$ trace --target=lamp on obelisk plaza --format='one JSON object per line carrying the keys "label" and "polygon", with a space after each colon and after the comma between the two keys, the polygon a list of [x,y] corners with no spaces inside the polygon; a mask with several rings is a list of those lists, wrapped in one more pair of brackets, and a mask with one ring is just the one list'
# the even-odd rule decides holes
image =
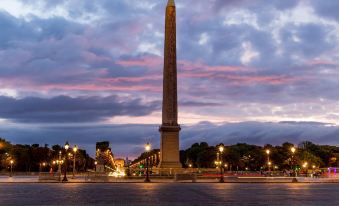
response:
{"label": "lamp on obelisk plaza", "polygon": [[10,160],[10,177],[12,177],[13,173],[12,175],[13,171],[13,167],[14,161],[12,160]]}
{"label": "lamp on obelisk plaza", "polygon": [[58,181],[61,181],[61,177],[62,173],[61,168],[61,158],[62,152],[60,149],[59,153],[58,160],[56,161],[58,165],[58,172],[57,170],[58,174]]}
{"label": "lamp on obelisk plaza", "polygon": [[220,144],[218,148],[219,152],[219,159],[220,157],[219,161],[220,160],[219,164],[220,168],[220,178],[219,182],[222,183],[224,183],[224,179],[223,168],[223,154],[222,156],[224,149],[224,145],[222,144]]}
{"label": "lamp on obelisk plaza", "polygon": [[296,148],[295,147],[291,147],[292,156],[291,159],[292,170],[294,171],[294,176],[297,177],[297,172],[295,164],[294,155],[296,151]]}
{"label": "lamp on obelisk plaza", "polygon": [[60,165],[61,161],[61,156],[62,152],[60,151],[59,151],[58,164],[58,172],[61,173],[61,163]]}
{"label": "lamp on obelisk plaza", "polygon": [[178,123],[177,93],[177,68],[176,45],[176,9],[174,0],[168,0],[166,9],[165,24],[164,58],[163,79],[163,92],[162,115],[162,124],[159,129],[161,135],[160,152],[161,150],[159,168],[181,168],[182,166],[179,159],[179,132],[181,128]]}
{"label": "lamp on obelisk plaza", "polygon": [[78,149],[76,145],[75,145],[73,149],[73,179],[75,177],[76,169],[75,170],[76,163],[75,165],[76,161],[76,154]]}
{"label": "lamp on obelisk plaza", "polygon": [[68,154],[69,144],[67,140],[64,147],[65,149],[65,161],[64,172],[64,176],[62,182],[66,182],[68,181],[67,177],[67,173],[68,159]]}
{"label": "lamp on obelisk plaza", "polygon": [[149,151],[151,150],[151,146],[148,142],[145,146],[146,156],[146,176],[144,182],[146,182],[146,183],[150,182],[149,175]]}
{"label": "lamp on obelisk plaza", "polygon": [[270,151],[268,148],[266,151],[267,157],[267,161],[268,169],[269,173],[271,169],[270,166],[271,168],[270,156],[269,158],[270,152]]}

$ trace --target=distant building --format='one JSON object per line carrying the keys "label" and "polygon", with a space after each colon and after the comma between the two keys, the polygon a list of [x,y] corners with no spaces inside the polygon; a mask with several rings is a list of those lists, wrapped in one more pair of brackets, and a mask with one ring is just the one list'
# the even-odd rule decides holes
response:
{"label": "distant building", "polygon": [[100,142],[97,142],[96,145],[96,158],[97,164],[96,166],[97,172],[101,172],[112,171],[116,169],[115,160],[114,161],[114,156],[109,145],[110,144],[109,141],[104,141]]}

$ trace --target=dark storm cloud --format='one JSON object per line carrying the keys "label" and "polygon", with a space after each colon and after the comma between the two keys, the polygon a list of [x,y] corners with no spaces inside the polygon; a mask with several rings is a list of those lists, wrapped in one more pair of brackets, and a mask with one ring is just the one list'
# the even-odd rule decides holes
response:
{"label": "dark storm cloud", "polygon": [[0,96],[0,118],[7,119],[17,122],[44,123],[58,122],[59,123],[84,122],[89,122],[102,121],[108,118],[121,115],[124,116],[142,116],[147,115],[154,111],[159,109],[160,102],[142,103],[140,99],[130,99],[126,98],[122,99],[116,96],[102,97],[95,96],[93,97],[80,97],[74,98],[66,96],[60,96],[47,99],[32,97],[28,97],[21,99],[17,99],[9,97]]}

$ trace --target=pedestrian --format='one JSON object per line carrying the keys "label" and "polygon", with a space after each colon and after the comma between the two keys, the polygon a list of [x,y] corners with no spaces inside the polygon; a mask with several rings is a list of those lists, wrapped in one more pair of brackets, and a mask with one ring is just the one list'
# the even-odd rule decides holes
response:
{"label": "pedestrian", "polygon": [[51,166],[50,170],[49,174],[50,172],[50,176],[53,176],[53,168]]}

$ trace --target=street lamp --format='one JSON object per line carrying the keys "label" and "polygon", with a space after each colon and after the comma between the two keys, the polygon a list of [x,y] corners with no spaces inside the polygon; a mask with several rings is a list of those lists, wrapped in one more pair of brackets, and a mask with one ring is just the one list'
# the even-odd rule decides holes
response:
{"label": "street lamp", "polygon": [[223,160],[222,156],[224,149],[224,145],[222,144],[220,144],[218,148],[220,155],[220,178],[219,182],[222,183],[224,183],[224,176],[222,168],[223,170],[223,164],[222,160]]}
{"label": "street lamp", "polygon": [[13,168],[12,170],[14,161],[12,160],[10,160],[10,169],[11,169],[10,173],[10,177],[12,177],[12,176]]}
{"label": "street lamp", "polygon": [[75,177],[75,173],[76,171],[75,167],[76,159],[76,153],[78,149],[76,145],[75,145],[73,149],[74,154],[73,157],[73,179]]}
{"label": "street lamp", "polygon": [[292,154],[294,154],[296,150],[295,146],[294,148],[293,146],[291,149]]}
{"label": "street lamp", "polygon": [[314,165],[312,165],[312,176],[314,179],[315,175],[315,170],[316,166]]}
{"label": "street lamp", "polygon": [[[294,155],[296,151],[296,148],[295,147],[291,147],[292,156],[291,159],[292,165],[291,163],[292,169],[293,171],[293,167],[295,167],[294,162]],[[297,173],[296,168],[294,168],[295,178],[297,175]]]}
{"label": "street lamp", "polygon": [[65,150],[65,161],[64,172],[64,176],[62,182],[66,182],[68,181],[67,176],[67,169],[68,161],[68,157],[67,153],[69,148],[69,144],[67,140],[64,146]]}
{"label": "street lamp", "polygon": [[58,166],[58,171],[60,177],[61,175],[61,157],[62,153],[60,149],[59,153],[58,162],[59,163]]}
{"label": "street lamp", "polygon": [[308,172],[308,162],[304,162],[303,165],[304,171],[305,169],[306,174],[305,174],[307,178]]}
{"label": "street lamp", "polygon": [[144,181],[145,182],[147,183],[150,182],[149,175],[149,166],[148,155],[150,154],[148,154],[151,149],[151,146],[148,142],[145,146],[146,154],[146,177]]}
{"label": "street lamp", "polygon": [[271,163],[270,165],[270,159],[269,154],[270,156],[270,150],[268,149],[266,149],[267,158],[268,166],[268,170],[270,173],[270,167]]}
{"label": "street lamp", "polygon": [[47,165],[46,164],[45,162],[41,163],[39,165],[39,171],[40,173],[43,172],[43,168]]}
{"label": "street lamp", "polygon": [[96,171],[97,161],[94,162],[95,168],[95,173]]}

